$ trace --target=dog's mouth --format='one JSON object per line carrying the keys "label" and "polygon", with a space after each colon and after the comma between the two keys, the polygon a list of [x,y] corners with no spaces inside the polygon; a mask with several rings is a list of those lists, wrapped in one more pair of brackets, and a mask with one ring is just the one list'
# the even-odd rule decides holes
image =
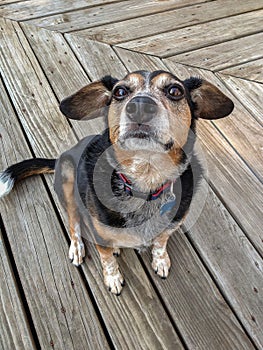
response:
{"label": "dog's mouth", "polygon": [[122,148],[132,150],[140,150],[140,149],[152,151],[156,150],[161,152],[170,150],[174,143],[171,138],[168,142],[162,142],[159,131],[154,129],[150,125],[142,124],[129,124],[129,125],[124,134],[120,137],[119,141]]}

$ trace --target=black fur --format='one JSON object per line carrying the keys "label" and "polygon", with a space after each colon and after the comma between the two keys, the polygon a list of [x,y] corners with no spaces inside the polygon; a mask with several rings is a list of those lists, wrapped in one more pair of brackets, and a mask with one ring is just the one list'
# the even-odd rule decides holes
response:
{"label": "black fur", "polygon": [[56,160],[54,159],[53,159],[32,158],[32,159],[25,160],[16,164],[12,165],[5,170],[4,174],[14,180],[15,182],[27,177],[28,176],[34,175],[34,171],[36,174],[40,174],[42,169],[46,169],[42,172],[46,172],[47,169],[52,170],[56,169],[55,168],[55,164]]}
{"label": "black fur", "polygon": [[[135,210],[129,210],[129,203],[132,199],[130,195],[125,192],[124,185],[117,174],[115,169],[108,161],[107,157],[102,155],[112,146],[109,139],[108,129],[102,135],[98,135],[91,140],[83,150],[83,146],[78,153],[74,147],[73,153],[69,150],[63,154],[61,161],[71,161],[74,168],[77,166],[76,173],[76,186],[82,202],[83,207],[88,209],[88,214],[96,218],[102,223],[113,228],[135,228],[141,225],[145,222],[151,220],[159,231],[159,224],[156,219],[160,212],[160,208],[164,201],[165,194],[160,196],[157,200],[151,201],[146,201]],[[186,168],[182,175],[176,180],[173,190],[177,199],[177,204],[169,215],[166,228],[174,228],[178,222],[182,219],[188,210],[195,190],[200,179],[201,173],[201,168],[194,155],[191,162]],[[103,240],[103,237],[96,236],[97,243],[104,245],[110,245],[110,242]],[[109,208],[112,201],[112,197],[115,197],[118,204],[113,208]],[[57,183],[60,184],[60,175],[56,168]],[[187,156],[185,155],[182,159],[181,163],[186,162]],[[122,211],[122,205],[126,207],[126,212]],[[63,193],[55,186],[56,192]],[[87,214],[86,210],[79,211]],[[100,190],[100,195],[98,195],[98,187]],[[195,175],[193,177],[193,166]],[[115,157],[112,153],[110,157]],[[80,160],[76,162],[76,157]],[[94,183],[96,183],[96,189]]]}

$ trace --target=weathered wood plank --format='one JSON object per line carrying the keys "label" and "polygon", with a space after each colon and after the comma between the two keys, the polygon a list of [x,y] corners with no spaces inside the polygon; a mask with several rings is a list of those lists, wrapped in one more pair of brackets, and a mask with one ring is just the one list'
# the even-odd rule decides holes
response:
{"label": "weathered wood plank", "polygon": [[[263,121],[262,112],[262,100],[263,88],[261,84],[254,82],[244,80],[218,73],[217,75],[224,81],[227,86],[231,91],[249,111],[251,115],[255,117],[261,125]],[[261,139],[262,134],[258,136]],[[262,152],[262,147],[261,150]]]}
{"label": "weathered wood plank", "polygon": [[161,69],[166,70],[167,70],[167,66],[163,63],[161,59],[157,57],[144,54],[133,51],[130,51],[116,46],[114,49],[122,61],[129,71],[134,71],[139,68],[143,70],[145,70],[152,71]]}
{"label": "weathered wood plank", "polygon": [[[94,80],[105,75],[110,75],[114,76],[117,74],[117,78],[120,78],[127,74],[127,71],[116,55],[113,49],[108,45],[83,38],[77,35],[65,34],[65,37],[68,42],[78,58],[78,59],[91,79]],[[86,53],[90,53],[88,57]]]}
{"label": "weathered wood plank", "polygon": [[[182,333],[182,335],[190,349],[209,349],[213,350],[224,349],[254,349],[253,345],[240,326],[234,316],[220,294],[214,287],[208,273],[200,262],[186,238],[184,234],[177,232],[169,239],[168,250],[172,263],[172,267],[169,276],[165,282],[157,280],[154,274],[151,272],[154,282],[159,291],[163,296],[165,302]],[[151,271],[151,267],[149,263],[149,254],[144,253],[142,256],[147,267]]]}
{"label": "weathered wood plank", "polygon": [[161,57],[166,57],[200,48],[230,40],[243,36],[257,33],[263,30],[263,10],[259,10],[243,14],[197,25],[180,29],[165,33],[151,36],[144,38],[118,44],[118,46],[128,49]]}
{"label": "weathered wood plank", "polygon": [[0,228],[0,278],[1,282],[0,295],[0,335],[0,345],[1,349],[36,349],[35,343],[34,343],[26,315],[12,270],[11,264],[9,260],[2,233]]}
{"label": "weathered wood plank", "polygon": [[[131,253],[125,268],[125,276],[127,280],[131,280],[130,285],[125,288],[123,298],[118,299],[107,291],[103,283],[103,279],[101,275],[101,265],[94,246],[90,244],[88,249],[89,255],[87,259],[88,263],[83,265],[83,270],[108,330],[114,344],[118,348],[155,349],[183,349],[178,337],[156,294],[151,286],[143,269],[140,265],[134,252]],[[69,49],[65,40],[62,45],[62,37],[59,33],[45,33],[42,45],[39,44],[40,42],[41,30],[37,30],[33,37],[29,36],[32,45],[36,42],[35,52],[39,60],[44,66],[50,63],[47,59],[50,44],[53,48],[51,59],[55,61],[52,64],[54,68],[58,68],[62,74],[66,74],[70,66],[77,63],[75,56],[70,54],[66,55],[68,59],[68,66],[64,60],[63,64],[59,63],[60,57],[55,57],[57,52],[61,53],[60,46],[62,50]],[[57,138],[57,135],[51,131],[43,136],[40,130],[34,129],[29,132],[35,132],[44,151],[46,143],[49,143],[51,138]],[[34,68],[38,64],[29,48],[27,53]],[[72,87],[77,84],[75,77],[70,75],[68,78],[67,84]],[[134,268],[136,268],[136,283],[132,283],[133,280]],[[46,40],[49,36],[47,35],[54,35],[54,40],[51,42]],[[148,294],[151,296],[150,301],[144,298]],[[58,122],[58,116],[54,116],[54,123]],[[69,267],[68,259],[64,257],[65,262]],[[56,91],[57,80],[53,86]],[[55,92],[59,95],[59,89]],[[27,127],[31,127],[29,121]],[[34,151],[38,150],[33,146]],[[54,51],[54,46],[58,47]],[[54,199],[58,205],[56,197]],[[169,337],[165,336],[169,333]]]}
{"label": "weathered wood plank", "polygon": [[143,19],[137,18],[92,28],[78,32],[79,35],[98,41],[104,42],[110,44],[115,44],[132,40],[177,29],[184,27],[188,27],[196,24],[234,15],[253,10],[259,9],[263,6],[256,0],[245,2],[241,2],[238,0],[219,0],[195,5],[184,8],[181,8],[163,13],[145,16]]}
{"label": "weathered wood plank", "polygon": [[[189,52],[177,55],[173,58],[171,57],[175,62],[212,70],[215,71],[224,69],[230,66],[233,66],[244,63],[250,60],[254,60],[259,58],[262,56],[263,46],[263,33],[256,33],[258,34],[251,35],[215,45],[196,50]],[[254,62],[251,62],[251,66],[253,67]]]}
{"label": "weathered wood plank", "polygon": [[[203,184],[191,209],[198,213],[191,212],[187,220],[187,229],[190,229],[190,237],[211,272],[214,276],[222,291],[251,337],[257,345],[262,343],[261,320],[262,298],[257,295],[257,285],[262,283],[262,259],[222,204],[210,189],[207,195]],[[230,208],[236,219],[242,221],[242,226],[260,251],[263,253],[261,223],[261,213],[263,201],[262,195],[263,187],[252,174],[216,129],[207,121],[199,122],[198,134],[200,137],[207,162],[209,180],[222,200]],[[179,295],[173,296],[177,291],[167,279],[168,287],[154,280],[167,302],[173,302],[169,309],[174,311],[176,320],[179,324],[186,320],[180,316],[185,311],[182,306],[188,303],[179,299]],[[139,69],[134,64],[135,53],[123,50],[118,52],[120,56],[129,70]],[[169,250],[173,261],[178,261],[182,247],[176,249],[173,242],[177,238],[176,247],[179,243],[176,234],[172,238],[172,246]],[[176,75],[186,76],[186,70],[178,64],[178,68],[172,67]],[[153,65],[152,57],[137,54],[145,66],[149,61]],[[194,302],[191,295],[192,303],[188,306],[193,308],[199,302]],[[183,334],[184,338],[195,332],[188,329],[187,334]],[[195,286],[194,293],[198,290],[198,281],[191,286]],[[200,348],[211,348],[213,341],[209,344]],[[180,269],[182,262],[174,264]],[[150,270],[148,259],[144,259],[146,263]],[[255,325],[254,318],[260,317]],[[186,277],[179,280],[188,281]],[[229,348],[224,344],[221,348]],[[159,69],[160,63],[154,68]],[[238,282],[236,276],[241,276]],[[171,273],[178,273],[172,269]],[[215,338],[214,342],[221,341]],[[192,316],[192,321],[187,323],[195,322]],[[189,254],[184,253],[189,259]],[[249,235],[253,230],[253,236]],[[188,271],[193,272],[189,267]],[[255,287],[253,291],[252,283]],[[184,294],[186,295],[187,286]],[[254,217],[250,217],[251,213]]]}
{"label": "weathered wood plank", "polygon": [[260,348],[263,343],[263,335],[262,331],[263,317],[262,311],[263,307],[263,260],[237,224],[229,214],[227,210],[213,193],[209,191],[205,205],[202,213],[193,226],[190,219],[187,224],[190,228],[189,236],[199,253],[220,287],[221,291],[231,306],[235,311],[240,321],[255,344]]}
{"label": "weathered wood plank", "polygon": [[[214,334],[219,334],[217,339],[222,339],[226,332],[221,332],[225,327],[220,328],[220,319],[225,325],[225,321],[230,327],[235,329],[230,332],[234,335],[225,344],[234,349],[239,346],[240,338],[244,348],[252,348],[248,340],[238,325],[230,310],[215,290],[210,281],[209,288],[203,287],[200,292],[197,288],[196,294],[191,297],[192,302],[197,305],[195,311],[197,313],[193,316],[193,308],[186,307],[180,316],[185,320],[180,321],[186,334],[192,326],[188,325],[194,316],[194,326],[199,330],[187,338],[187,343],[191,344],[192,341],[201,344],[213,342]],[[111,307],[104,311],[105,319],[111,319],[112,315],[108,315],[109,310],[114,310],[115,320],[114,325],[116,328],[117,320],[123,316],[128,319],[127,310],[134,309],[133,313],[137,313],[138,307],[136,299],[139,299],[139,305],[144,305],[145,301],[145,296],[147,296],[146,301],[151,300],[150,306],[152,302],[152,292],[149,288],[149,282],[146,282],[147,292],[142,287],[141,282],[145,283],[145,280],[140,277],[140,266],[132,251],[127,250],[122,257],[121,264],[128,283],[124,290],[122,297],[118,300],[119,306],[117,311]],[[101,270],[100,265],[94,254],[92,249],[90,249],[92,258],[89,262],[88,267],[84,266],[85,273],[94,293],[94,297],[98,300],[98,305],[103,305],[106,303],[110,306],[112,296],[104,293],[104,286],[95,282],[101,279]],[[93,57],[93,52],[96,50],[95,43],[87,43],[87,46],[78,45],[79,42],[75,35],[68,35],[67,38],[76,51],[76,55],[80,55],[86,59],[86,63],[92,61]],[[35,33],[34,40],[31,44],[41,63],[45,67],[49,65],[46,54],[49,50],[46,40],[43,40],[42,46],[36,39]],[[94,68],[92,63],[91,68],[87,67],[93,79],[98,79],[98,77],[105,73],[109,63],[105,62],[106,67],[103,67],[99,64]],[[196,314],[200,314],[204,315],[208,312],[210,319],[215,319],[207,326],[198,320]],[[200,270],[203,271],[200,261],[196,257],[192,267],[195,276],[199,274]],[[110,64],[111,73],[119,73],[120,67],[116,57]],[[53,37],[52,45],[58,46],[53,52],[60,52],[60,39],[56,40],[57,33],[52,33]],[[69,60],[67,65],[55,67],[63,74],[68,74],[61,68],[70,66],[74,63]],[[107,324],[108,329],[113,338],[114,329],[111,323]],[[206,278],[210,278],[206,275],[205,280],[200,277],[200,285],[207,286]],[[69,75],[68,86],[74,86],[74,79]],[[132,325],[128,325],[124,321],[123,324],[125,334]],[[185,251],[182,256],[186,265],[189,255]],[[186,289],[177,291],[179,295],[187,296]],[[132,343],[133,348],[137,348],[138,345],[136,336]],[[205,294],[208,302],[205,306],[202,299]],[[98,44],[97,49],[102,47],[106,51],[106,45]],[[51,61],[58,62],[57,58],[53,56]],[[151,310],[151,315],[155,317],[156,311]],[[202,339],[207,339],[200,341],[198,334],[202,334]],[[127,345],[128,337],[122,340]],[[172,290],[178,287],[173,283]],[[170,310],[173,306],[169,304],[168,309]],[[31,34],[26,31],[29,39]],[[50,82],[55,88],[56,83]],[[44,30],[38,30],[39,35]],[[179,304],[181,299],[177,299]],[[149,336],[148,331],[145,336]],[[175,280],[171,278],[172,283]],[[221,306],[217,305],[218,301]],[[137,68],[141,68],[140,64]],[[214,295],[218,296],[214,299]],[[101,67],[101,72],[98,68]],[[175,294],[172,294],[173,299]],[[75,44],[73,42],[77,39]],[[67,55],[67,58],[71,56]],[[196,266],[199,266],[197,270]]]}
{"label": "weathered wood plank", "polygon": [[[192,0],[171,0],[167,1],[149,0],[144,0],[139,2],[135,0],[127,0],[120,3],[107,4],[88,9],[83,9],[79,11],[69,12],[48,17],[30,20],[29,23],[52,30],[56,30],[62,32],[74,31],[92,27],[104,24],[132,18],[141,17],[148,14],[161,12],[181,7],[186,6],[192,3]],[[205,0],[197,1],[201,3],[207,1]]]}
{"label": "weathered wood plank", "polygon": [[10,19],[18,21],[22,21],[45,16],[49,16],[53,14],[64,13],[70,11],[84,9],[91,7],[109,3],[113,3],[121,0],[89,0],[87,3],[87,0],[77,0],[79,1],[65,0],[42,1],[36,0],[26,0],[24,1],[16,2],[12,4],[8,4],[0,7],[0,17],[4,17]]}
{"label": "weathered wood plank", "polygon": [[3,5],[14,3],[19,1],[17,0],[1,0],[0,6],[4,6]]}
{"label": "weathered wood plank", "polygon": [[[263,58],[262,58],[242,64],[226,69],[222,70],[221,73],[228,75],[236,76],[236,77],[245,79],[258,82],[263,84]],[[261,52],[263,52],[263,46],[262,44]],[[260,42],[256,44],[260,45]],[[262,35],[262,39],[263,41],[263,37]]]}
{"label": "weathered wood plank", "polygon": [[[76,347],[87,348],[108,348],[107,342],[87,292],[77,270],[69,265],[67,261],[67,243],[43,184],[41,178],[33,178],[22,184],[7,197],[0,201],[0,209],[21,282],[34,323],[40,345],[44,349],[48,349],[52,342],[56,348],[67,349]],[[26,143],[15,114],[2,87],[0,116],[1,128],[1,159],[0,168],[4,169],[8,165],[32,156]],[[19,76],[14,62],[10,67],[16,80]],[[35,80],[34,73],[31,72],[31,83]],[[72,289],[71,280],[75,287]],[[23,96],[23,90],[21,90],[21,96]]]}

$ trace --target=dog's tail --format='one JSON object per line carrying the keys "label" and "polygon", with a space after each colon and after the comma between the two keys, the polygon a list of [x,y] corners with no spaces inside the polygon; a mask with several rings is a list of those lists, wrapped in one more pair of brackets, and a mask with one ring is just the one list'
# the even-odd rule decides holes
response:
{"label": "dog's tail", "polygon": [[0,198],[6,195],[11,191],[15,184],[17,182],[21,180],[30,176],[48,173],[54,173],[56,159],[33,158],[34,159],[29,159],[10,166],[4,171],[0,173]]}

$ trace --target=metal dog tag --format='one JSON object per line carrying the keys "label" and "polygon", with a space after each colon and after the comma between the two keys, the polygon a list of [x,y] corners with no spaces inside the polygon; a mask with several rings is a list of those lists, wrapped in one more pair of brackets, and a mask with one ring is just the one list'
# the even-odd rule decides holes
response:
{"label": "metal dog tag", "polygon": [[173,192],[173,184],[172,182],[170,192],[167,197],[165,203],[162,204],[160,208],[160,214],[161,216],[168,212],[169,212],[173,209],[176,204],[176,197],[174,193]]}

